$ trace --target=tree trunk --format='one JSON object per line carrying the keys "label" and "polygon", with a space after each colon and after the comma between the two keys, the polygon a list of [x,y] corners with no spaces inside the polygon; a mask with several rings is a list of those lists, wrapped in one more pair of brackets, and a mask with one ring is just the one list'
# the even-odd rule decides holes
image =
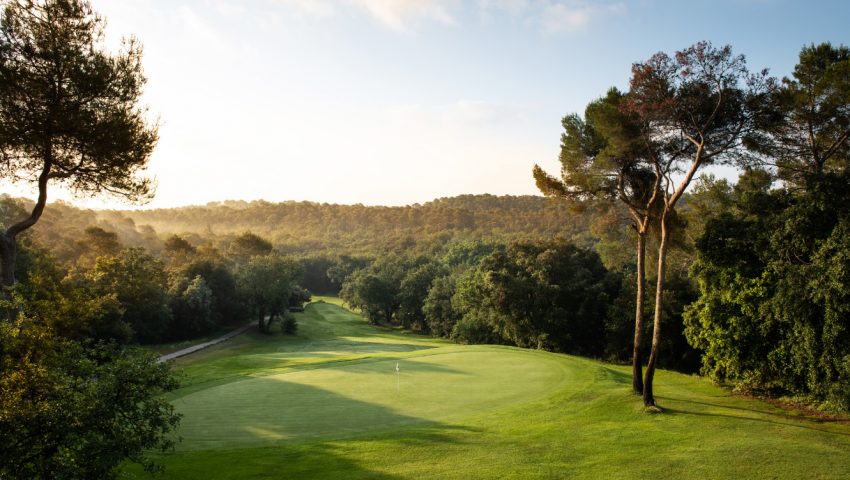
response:
{"label": "tree trunk", "polygon": [[4,295],[7,289],[14,285],[15,281],[15,270],[17,250],[16,241],[14,237],[4,233],[0,233],[0,284],[2,284]]}
{"label": "tree trunk", "polygon": [[657,360],[661,337],[661,323],[663,304],[663,296],[665,284],[666,261],[669,239],[669,235],[667,221],[667,212],[662,213],[661,224],[661,238],[658,256],[658,267],[654,316],[653,328],[652,347],[647,365],[643,389],[643,398],[645,406],[655,406],[655,402],[653,392],[653,382],[655,367]]}
{"label": "tree trunk", "polygon": [[645,266],[646,232],[638,230],[637,259],[636,311],[635,318],[634,343],[632,364],[633,368],[633,390],[635,394],[643,394],[642,364],[641,351],[643,321],[642,323],[644,307],[643,306],[645,294]]}
{"label": "tree trunk", "polygon": [[32,227],[40,218],[45,208],[47,197],[47,186],[50,175],[53,160],[52,145],[48,145],[45,150],[43,168],[38,178],[38,184],[39,194],[33,209],[27,218],[12,225],[4,232],[0,233],[0,283],[2,283],[3,295],[6,296],[6,290],[15,284],[15,270],[17,251],[16,239],[18,234]]}

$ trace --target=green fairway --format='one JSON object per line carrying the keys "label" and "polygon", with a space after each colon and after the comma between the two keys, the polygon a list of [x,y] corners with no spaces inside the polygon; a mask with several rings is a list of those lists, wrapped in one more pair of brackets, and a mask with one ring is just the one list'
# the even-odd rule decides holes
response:
{"label": "green fairway", "polygon": [[657,397],[666,413],[654,416],[641,411],[639,399],[630,393],[629,369],[569,356],[498,346],[461,346],[401,331],[376,328],[326,299],[298,315],[298,336],[247,334],[180,360],[176,366],[184,372],[184,386],[172,396],[176,407],[184,416],[179,434],[183,439],[176,452],[159,458],[167,466],[166,478],[379,478],[783,478],[850,478],[850,424],[809,420],[758,401],[732,396],[702,379],[663,371],[657,375]]}

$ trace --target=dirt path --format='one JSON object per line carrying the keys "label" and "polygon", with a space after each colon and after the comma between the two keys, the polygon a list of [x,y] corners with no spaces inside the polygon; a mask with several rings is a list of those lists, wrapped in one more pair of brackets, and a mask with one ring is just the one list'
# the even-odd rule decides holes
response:
{"label": "dirt path", "polygon": [[252,322],[246,325],[228,333],[222,336],[206,342],[198,344],[161,356],[157,359],[159,363],[175,359],[201,350],[225,341],[243,333],[256,325]]}

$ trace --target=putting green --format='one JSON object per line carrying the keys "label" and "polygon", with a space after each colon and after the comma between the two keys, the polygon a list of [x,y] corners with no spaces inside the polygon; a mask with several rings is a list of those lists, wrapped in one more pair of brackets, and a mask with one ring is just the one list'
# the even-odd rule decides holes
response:
{"label": "putting green", "polygon": [[239,447],[312,438],[342,438],[414,423],[445,423],[457,418],[485,414],[492,410],[530,401],[546,396],[569,380],[569,372],[561,361],[549,354],[496,347],[443,347],[417,351],[413,356],[393,356],[327,364],[316,368],[243,380],[212,387],[178,399],[174,404],[184,416],[180,432],[183,439],[180,449],[188,450]]}

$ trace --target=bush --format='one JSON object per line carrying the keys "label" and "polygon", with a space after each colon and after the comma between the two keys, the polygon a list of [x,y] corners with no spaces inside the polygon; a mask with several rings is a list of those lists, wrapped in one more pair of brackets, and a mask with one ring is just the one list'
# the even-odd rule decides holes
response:
{"label": "bush", "polygon": [[0,452],[0,479],[60,478],[116,478],[116,467],[128,460],[142,465],[150,472],[160,469],[148,458],[148,452],[169,450],[173,445],[170,433],[175,429],[180,418],[162,394],[178,387],[174,374],[166,363],[156,363],[156,355],[142,350],[79,343],[57,336],[53,329],[22,317],[14,322],[0,322]]}
{"label": "bush", "polygon": [[503,342],[499,334],[495,332],[492,323],[478,311],[470,312],[454,325],[451,336],[452,339],[460,343],[469,344],[496,344]]}
{"label": "bush", "polygon": [[288,334],[293,335],[297,333],[298,324],[296,318],[292,314],[287,312],[283,316],[280,323],[281,332],[284,334]]}

